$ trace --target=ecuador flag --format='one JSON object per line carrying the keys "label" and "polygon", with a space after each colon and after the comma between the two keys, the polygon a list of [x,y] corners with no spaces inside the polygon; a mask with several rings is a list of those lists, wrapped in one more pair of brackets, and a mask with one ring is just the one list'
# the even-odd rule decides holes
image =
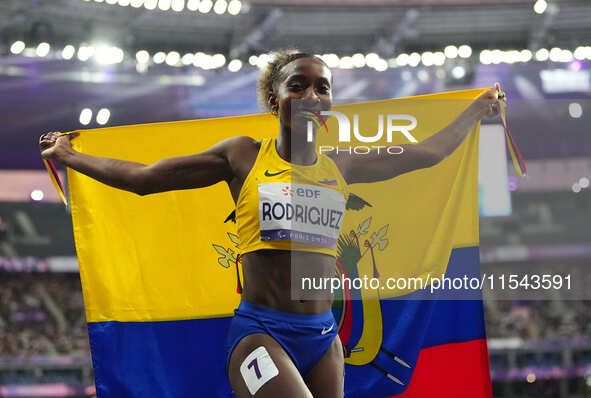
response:
{"label": "ecuador flag", "polygon": [[[224,222],[235,206],[224,183],[201,189],[166,192],[142,197],[106,186],[68,168],[69,196],[98,398],[123,397],[232,397],[224,369],[224,346],[229,323],[241,296],[236,291],[239,247],[234,224]],[[481,296],[457,290],[432,295],[433,277],[480,277],[477,186],[478,166],[478,124],[457,150],[437,166],[408,173],[391,180],[349,186],[360,202],[346,214],[338,245],[337,274],[351,278],[367,276],[378,278],[383,287],[390,280],[406,281],[383,289],[355,288],[338,290],[333,310],[339,323],[339,335],[347,349],[345,390],[347,397],[492,397]],[[128,160],[150,164],[163,158],[201,152],[223,139],[239,134],[259,138],[277,135],[277,121],[270,113],[236,117],[116,127],[84,131],[71,142],[75,150],[92,155]],[[338,106],[332,110],[356,115],[375,131],[375,114],[413,115],[417,122],[411,134],[420,142],[445,127],[484,89]],[[320,146],[336,129],[334,118],[328,120],[327,133],[318,132]],[[403,134],[394,134],[391,145],[409,142]]]}

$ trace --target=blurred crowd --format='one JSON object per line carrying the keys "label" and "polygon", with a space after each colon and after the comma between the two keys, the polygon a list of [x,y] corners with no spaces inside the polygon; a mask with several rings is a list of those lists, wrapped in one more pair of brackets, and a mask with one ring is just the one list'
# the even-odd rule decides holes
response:
{"label": "blurred crowd", "polygon": [[61,355],[65,354],[76,355],[90,355],[90,353],[79,274],[25,273],[1,273],[0,278],[0,356],[18,356],[23,357]]}
{"label": "blurred crowd", "polygon": [[[22,357],[56,355],[89,355],[90,353],[79,274],[33,273],[0,273],[0,356],[17,356]],[[505,338],[518,337],[524,340],[549,340],[591,337],[591,301],[548,300],[544,301],[520,301],[486,300],[485,305],[487,328],[487,337],[492,338]]]}
{"label": "blurred crowd", "polygon": [[569,300],[520,301],[486,300],[485,305],[487,334],[488,338],[507,338],[518,337],[524,340],[546,340],[567,339],[591,337],[591,301]]}

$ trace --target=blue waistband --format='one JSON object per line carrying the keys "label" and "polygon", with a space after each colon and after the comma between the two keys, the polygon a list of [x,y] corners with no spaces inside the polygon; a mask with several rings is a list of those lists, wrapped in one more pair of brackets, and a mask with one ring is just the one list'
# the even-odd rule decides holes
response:
{"label": "blue waistband", "polygon": [[294,322],[306,324],[315,324],[319,322],[334,320],[334,316],[332,311],[316,314],[299,314],[280,311],[246,302],[242,300],[239,305],[238,310],[239,311],[253,315],[273,319],[279,321],[290,322]]}

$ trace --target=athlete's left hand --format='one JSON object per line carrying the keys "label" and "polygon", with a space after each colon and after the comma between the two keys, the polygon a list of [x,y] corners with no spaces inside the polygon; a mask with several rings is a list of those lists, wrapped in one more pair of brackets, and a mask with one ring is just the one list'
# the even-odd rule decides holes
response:
{"label": "athlete's left hand", "polygon": [[489,117],[493,117],[499,114],[499,108],[498,101],[503,100],[505,95],[500,87],[500,83],[496,82],[493,88],[482,93],[475,101],[483,108],[484,114]]}

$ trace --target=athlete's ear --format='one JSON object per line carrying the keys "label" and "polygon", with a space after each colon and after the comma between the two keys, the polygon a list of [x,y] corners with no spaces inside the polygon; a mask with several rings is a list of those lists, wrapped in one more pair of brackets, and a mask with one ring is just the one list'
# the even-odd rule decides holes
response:
{"label": "athlete's ear", "polygon": [[268,102],[269,109],[271,109],[272,113],[277,114],[279,106],[277,101],[277,97],[275,93],[273,92],[269,92],[267,99],[267,104]]}

